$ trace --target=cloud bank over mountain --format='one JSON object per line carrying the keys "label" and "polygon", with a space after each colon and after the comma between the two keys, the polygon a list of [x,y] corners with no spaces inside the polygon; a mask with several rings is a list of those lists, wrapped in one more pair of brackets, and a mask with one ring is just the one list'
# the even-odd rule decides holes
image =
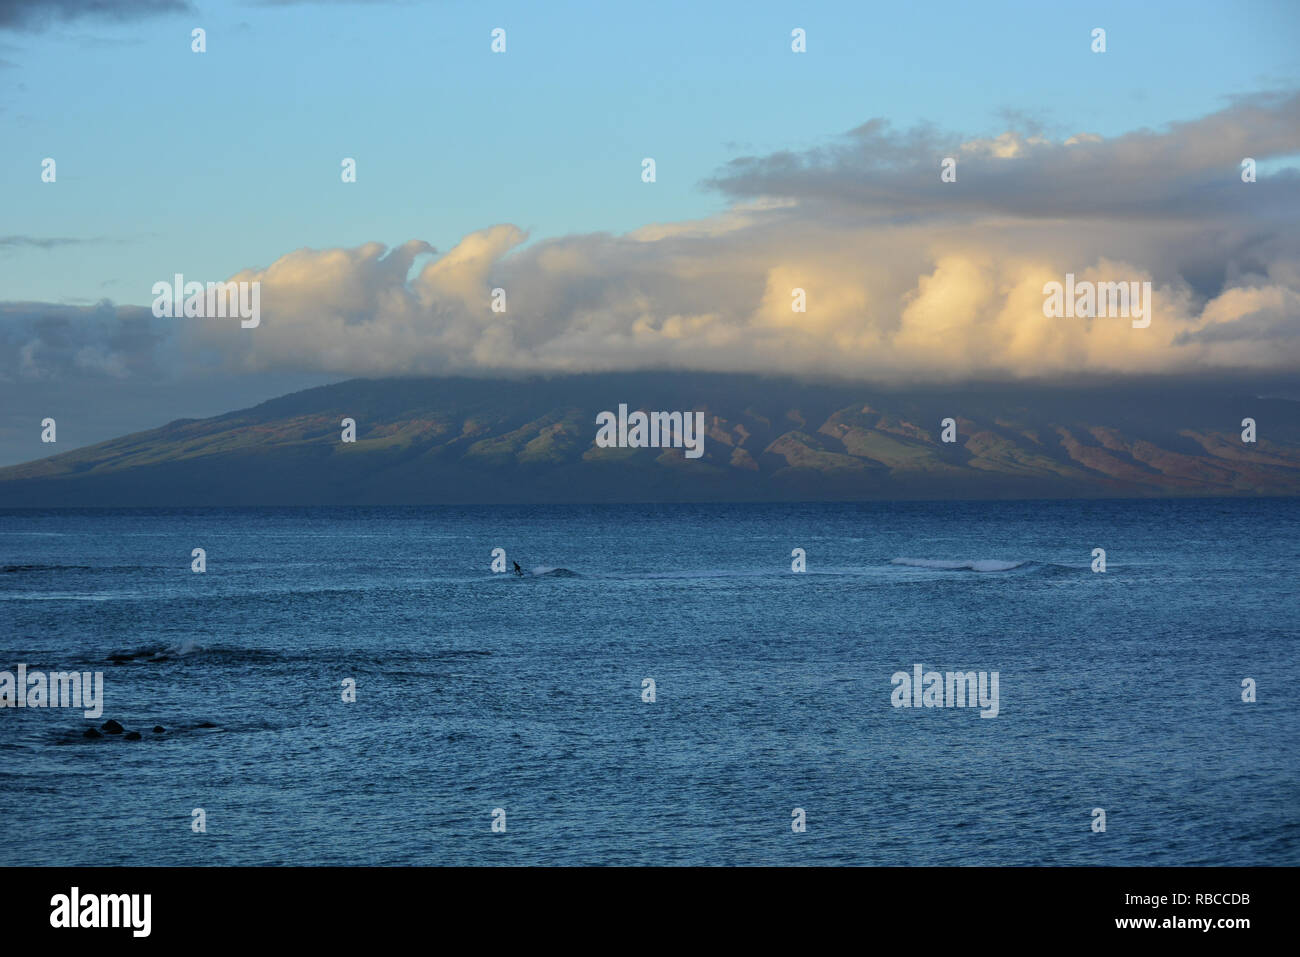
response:
{"label": "cloud bank over mountain", "polygon": [[[1300,366],[1300,173],[1287,164],[1300,150],[1300,95],[1289,94],[1236,102],[1200,120],[1105,140],[1083,132],[1060,141],[1012,132],[963,142],[927,128],[900,132],[875,119],[817,150],[735,159],[708,183],[733,203],[727,211],[703,220],[649,225],[625,235],[585,234],[534,242],[517,226],[500,223],[472,233],[442,255],[425,242],[296,251],[231,277],[191,276],[187,280],[261,281],[262,322],[253,330],[226,319],[154,319],[146,306],[0,303],[0,382],[168,381],[288,373],[333,377],[665,368],[839,376],[889,385],[1161,373],[1288,372]],[[1154,298],[1150,328],[1135,329],[1123,318],[1047,318],[1042,287],[1068,273],[1083,281],[1151,282]],[[1258,182],[1244,183],[1239,171],[1246,156],[1262,164]],[[956,159],[957,182],[939,181],[943,158]],[[505,290],[505,312],[491,310],[493,288]],[[796,288],[806,293],[806,313],[791,310]]]}

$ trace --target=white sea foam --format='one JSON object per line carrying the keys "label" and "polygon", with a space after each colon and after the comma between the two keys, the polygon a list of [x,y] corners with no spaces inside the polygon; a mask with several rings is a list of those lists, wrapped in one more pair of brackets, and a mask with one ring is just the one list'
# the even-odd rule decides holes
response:
{"label": "white sea foam", "polygon": [[1012,570],[1027,563],[1023,561],[1008,561],[991,559],[971,560],[946,560],[903,558],[896,558],[891,560],[891,564],[939,570],[969,570],[979,572],[991,572]]}

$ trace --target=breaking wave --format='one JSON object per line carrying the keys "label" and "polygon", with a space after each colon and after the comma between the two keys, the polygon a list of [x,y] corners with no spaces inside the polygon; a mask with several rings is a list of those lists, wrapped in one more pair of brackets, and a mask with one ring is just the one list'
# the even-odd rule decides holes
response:
{"label": "breaking wave", "polygon": [[947,560],[904,558],[893,558],[889,564],[929,569],[942,570],[988,572],[1010,571],[1030,563],[1025,561],[1010,561],[991,559],[969,560]]}
{"label": "breaking wave", "polygon": [[108,655],[108,660],[115,663],[140,662],[149,663],[167,661],[175,658],[184,657],[204,650],[202,646],[197,643],[192,639],[186,639],[176,644],[170,645],[144,646],[133,651],[118,652]]}

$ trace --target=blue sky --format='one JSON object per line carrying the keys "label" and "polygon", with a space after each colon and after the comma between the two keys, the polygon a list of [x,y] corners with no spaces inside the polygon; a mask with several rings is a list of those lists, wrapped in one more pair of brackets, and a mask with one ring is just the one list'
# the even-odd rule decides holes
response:
{"label": "blue sky", "polygon": [[[961,137],[992,136],[1014,125],[1060,137],[1087,131],[1107,137],[1204,115],[1254,91],[1296,88],[1300,3],[1258,3],[923,4],[751,3],[745,5],[524,3],[288,4],[200,3],[197,11],[120,22],[80,17],[37,29],[0,32],[0,235],[84,241],[55,247],[0,246],[0,300],[148,303],[151,283],[174,273],[222,277],[276,260],[290,250],[425,240],[444,252],[468,232],[509,222],[540,238],[692,219],[721,211],[727,202],[700,183],[732,157],[813,148],[876,116],[903,130],[924,122]],[[341,185],[338,164],[345,155],[358,159],[358,184]],[[656,158],[659,181],[651,188],[639,181],[641,157]],[[789,33],[796,25],[808,31],[808,54],[791,54]],[[1092,54],[1088,34],[1096,25],[1107,29],[1107,54]],[[58,183],[40,183],[40,160],[49,155],[58,162]],[[208,53],[190,53],[189,30],[207,29]],[[507,29],[508,53],[490,53],[490,30]]]}

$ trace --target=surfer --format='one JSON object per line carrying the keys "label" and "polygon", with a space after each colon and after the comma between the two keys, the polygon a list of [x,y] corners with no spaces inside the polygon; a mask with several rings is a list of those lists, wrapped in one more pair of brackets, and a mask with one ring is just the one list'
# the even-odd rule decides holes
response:
{"label": "surfer", "polygon": [[522,577],[523,575],[522,570],[517,561],[514,561],[513,564],[514,568],[514,572],[517,576]]}

